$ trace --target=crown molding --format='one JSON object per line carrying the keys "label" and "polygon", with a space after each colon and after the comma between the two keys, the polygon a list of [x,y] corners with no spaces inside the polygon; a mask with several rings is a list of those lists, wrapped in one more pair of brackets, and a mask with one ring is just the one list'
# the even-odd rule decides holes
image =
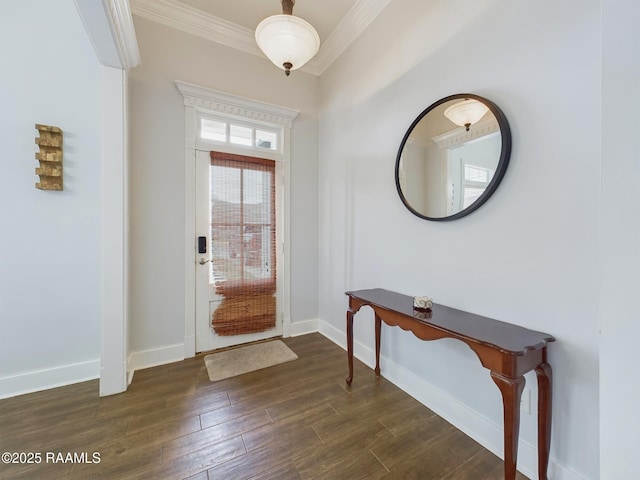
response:
{"label": "crown molding", "polygon": [[103,0],[103,3],[108,11],[112,30],[114,33],[118,51],[122,63],[122,67],[127,70],[140,64],[140,56],[130,6],[128,0]]}
{"label": "crown molding", "polygon": [[442,149],[450,148],[494,133],[500,132],[500,128],[497,119],[494,117],[489,117],[482,120],[473,125],[470,131],[466,131],[465,127],[459,127],[450,131],[434,137],[431,139]]}
{"label": "crown molding", "polygon": [[180,81],[175,81],[177,88],[184,98],[184,105],[202,109],[240,118],[250,119],[272,125],[279,125],[290,128],[299,111],[219,91]]}
{"label": "crown molding", "polygon": [[258,56],[264,56],[255,42],[254,31],[182,3],[176,0],[131,0],[133,14],[143,17],[147,19],[239,50]]}
{"label": "crown molding", "polygon": [[323,43],[318,53],[312,62],[316,64],[318,75],[322,74],[357,38],[373,21],[392,0],[358,0]]}
{"label": "crown molding", "polygon": [[[215,42],[259,57],[266,58],[255,42],[254,31],[247,28],[182,3],[177,0],[131,0],[132,13],[150,20]],[[320,76],[366,28],[385,7],[392,0],[357,0],[336,28],[322,44],[316,57],[299,69],[316,76]]]}
{"label": "crown molding", "polygon": [[101,64],[125,70],[135,67],[140,63],[140,56],[131,13],[128,0],[102,0],[98,3],[94,0],[75,0],[75,4],[98,58]]}

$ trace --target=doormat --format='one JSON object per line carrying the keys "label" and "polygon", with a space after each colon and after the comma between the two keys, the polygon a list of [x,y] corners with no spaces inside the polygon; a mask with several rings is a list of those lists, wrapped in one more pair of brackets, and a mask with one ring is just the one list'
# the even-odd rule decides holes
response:
{"label": "doormat", "polygon": [[208,355],[204,357],[205,364],[207,369],[210,381],[216,381],[247,373],[290,361],[297,359],[297,355],[291,350],[280,340],[276,340],[247,346]]}

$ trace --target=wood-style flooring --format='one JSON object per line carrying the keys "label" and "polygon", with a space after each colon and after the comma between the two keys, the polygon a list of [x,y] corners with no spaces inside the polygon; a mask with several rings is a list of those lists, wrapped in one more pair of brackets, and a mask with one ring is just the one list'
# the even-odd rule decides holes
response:
{"label": "wood-style flooring", "polygon": [[[97,380],[21,396],[0,401],[0,452],[41,453],[41,463],[28,465],[0,464],[0,479],[89,479],[292,480],[296,479],[343,480],[369,479],[466,480],[497,480],[502,478],[502,461],[382,377],[377,380],[371,370],[356,360],[353,387],[346,387],[347,359],[344,351],[318,333],[282,340],[299,356],[297,360],[215,383],[209,382],[202,355],[177,363],[137,371],[127,393],[99,398]],[[68,453],[78,456],[82,463],[65,462]],[[94,452],[99,454],[99,463],[91,463]]]}

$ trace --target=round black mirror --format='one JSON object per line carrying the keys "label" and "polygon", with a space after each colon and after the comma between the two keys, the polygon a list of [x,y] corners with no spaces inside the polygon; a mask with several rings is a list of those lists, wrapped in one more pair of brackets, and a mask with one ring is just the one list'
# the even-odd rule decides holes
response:
{"label": "round black mirror", "polygon": [[437,101],[422,112],[410,126],[401,143],[397,156],[395,170],[396,187],[403,203],[412,213],[427,220],[444,221],[458,219],[471,213],[484,204],[497,188],[507,170],[511,149],[511,133],[506,117],[494,102],[473,94],[455,94]]}

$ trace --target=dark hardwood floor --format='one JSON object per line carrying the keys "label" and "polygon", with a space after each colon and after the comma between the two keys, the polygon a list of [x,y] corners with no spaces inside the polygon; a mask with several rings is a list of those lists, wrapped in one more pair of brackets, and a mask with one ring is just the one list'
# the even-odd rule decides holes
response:
{"label": "dark hardwood floor", "polygon": [[[214,383],[209,382],[202,356],[136,372],[128,392],[99,399],[97,380],[0,401],[0,452],[41,453],[40,464],[18,465],[0,463],[0,479],[183,479],[200,480],[269,479],[278,480],[309,479],[332,480],[382,479],[453,480],[493,480],[502,479],[502,461],[385,379],[376,379],[370,368],[356,361],[353,387],[346,387],[346,352],[319,334],[283,339],[298,356],[298,360]],[[86,454],[81,463],[65,462],[67,453]],[[99,453],[99,463],[88,463],[94,460],[93,453]]]}

